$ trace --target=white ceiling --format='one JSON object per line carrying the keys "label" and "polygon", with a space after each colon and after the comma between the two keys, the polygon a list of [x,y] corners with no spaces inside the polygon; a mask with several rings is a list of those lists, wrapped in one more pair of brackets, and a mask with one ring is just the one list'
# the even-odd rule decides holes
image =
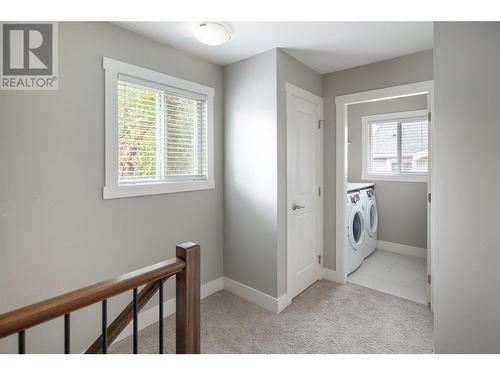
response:
{"label": "white ceiling", "polygon": [[191,31],[192,23],[186,22],[117,22],[118,25],[148,37],[183,50],[191,54],[220,65],[229,64],[277,47],[282,48],[300,61],[322,74],[371,63],[433,48],[433,22],[228,22],[234,32],[230,41],[220,46],[206,46],[196,40]]}

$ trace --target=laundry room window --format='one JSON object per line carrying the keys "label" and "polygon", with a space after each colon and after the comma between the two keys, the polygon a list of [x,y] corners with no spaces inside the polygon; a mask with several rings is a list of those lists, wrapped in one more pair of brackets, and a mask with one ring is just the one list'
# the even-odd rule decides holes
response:
{"label": "laundry room window", "polygon": [[199,84],[110,59],[104,58],[104,67],[106,71],[106,184],[104,190],[104,199],[208,189],[214,188],[213,165],[213,89]]}
{"label": "laundry room window", "polygon": [[425,109],[420,111],[414,111],[368,116],[362,117],[362,140],[363,144],[362,167],[362,180],[384,180],[418,182],[427,182],[429,154],[428,140],[429,138],[428,113]]}

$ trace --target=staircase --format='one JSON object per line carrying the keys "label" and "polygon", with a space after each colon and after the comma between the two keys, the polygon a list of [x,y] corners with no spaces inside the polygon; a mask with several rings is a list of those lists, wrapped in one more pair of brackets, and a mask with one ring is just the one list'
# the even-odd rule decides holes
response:
{"label": "staircase", "polygon": [[[131,321],[133,325],[133,353],[138,354],[138,313],[154,295],[158,293],[159,303],[159,333],[158,352],[163,355],[163,292],[164,282],[174,275],[176,279],[176,354],[200,354],[200,246],[193,243],[184,243],[176,247],[176,257],[144,268],[61,295],[0,315],[0,339],[14,334],[18,334],[18,354],[27,353],[26,331],[30,328],[56,318],[64,316],[64,354],[71,354],[71,313],[96,303],[101,303],[101,334],[84,353],[88,354],[106,353],[109,347]],[[132,291],[132,300],[108,326],[107,307],[108,299],[122,293]]]}

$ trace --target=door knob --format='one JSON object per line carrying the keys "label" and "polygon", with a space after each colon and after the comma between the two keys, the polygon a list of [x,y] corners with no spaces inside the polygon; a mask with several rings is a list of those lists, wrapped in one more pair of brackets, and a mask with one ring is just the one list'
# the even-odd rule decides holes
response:
{"label": "door knob", "polygon": [[306,207],[299,205],[295,203],[293,203],[292,208],[293,211],[304,208]]}

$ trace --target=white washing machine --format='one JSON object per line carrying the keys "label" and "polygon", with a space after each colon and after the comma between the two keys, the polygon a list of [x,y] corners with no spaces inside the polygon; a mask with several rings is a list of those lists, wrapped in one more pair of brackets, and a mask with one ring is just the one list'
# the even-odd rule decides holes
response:
{"label": "white washing machine", "polygon": [[346,218],[347,222],[346,239],[347,268],[348,274],[352,273],[355,270],[362,264],[364,257],[364,246],[365,228],[363,208],[361,202],[360,193],[356,191],[347,193]]}
{"label": "white washing machine", "polygon": [[378,215],[375,192],[373,188],[369,188],[360,190],[361,204],[362,202],[364,216],[365,226],[364,253],[364,257],[368,257],[370,255],[376,250],[378,236],[377,232],[378,228]]}

